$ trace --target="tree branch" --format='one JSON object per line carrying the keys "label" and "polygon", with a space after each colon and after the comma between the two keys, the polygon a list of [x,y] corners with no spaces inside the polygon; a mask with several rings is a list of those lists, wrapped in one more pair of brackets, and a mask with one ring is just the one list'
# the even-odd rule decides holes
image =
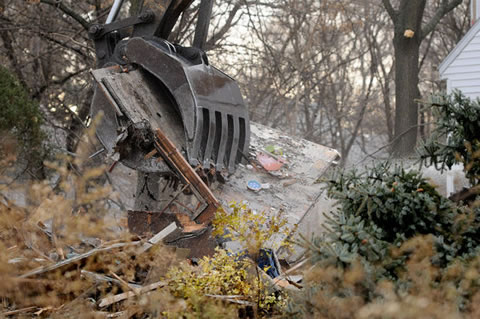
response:
{"label": "tree branch", "polygon": [[37,91],[33,94],[32,98],[37,100],[39,96],[51,85],[57,85],[62,86],[72,78],[84,72],[89,70],[89,68],[83,68],[75,72],[67,74],[66,76],[61,79],[58,79],[51,82],[43,85],[37,89]]}
{"label": "tree branch", "polygon": [[397,16],[398,14],[393,7],[390,1],[391,0],[382,0],[382,1],[387,12],[391,18],[394,23],[397,19]]}
{"label": "tree branch", "polygon": [[49,0],[40,0],[41,4],[42,3],[48,4],[57,8],[61,10],[61,11],[75,20],[80,24],[81,24],[84,29],[88,31],[89,27],[90,27],[90,23],[78,14],[72,9],[65,5],[63,1]]}
{"label": "tree branch", "polygon": [[206,48],[206,52],[207,51],[215,46],[216,42],[218,39],[222,39],[225,34],[229,31],[232,26],[233,21],[237,13],[241,7],[241,6],[240,2],[237,2],[234,6],[230,12],[228,17],[221,29],[213,35],[211,37],[207,42]]}
{"label": "tree branch", "polygon": [[428,23],[427,22],[425,26],[421,31],[420,38],[423,40],[428,34],[432,32],[443,17],[463,2],[463,0],[453,0],[449,2],[448,0],[442,0],[442,3]]}

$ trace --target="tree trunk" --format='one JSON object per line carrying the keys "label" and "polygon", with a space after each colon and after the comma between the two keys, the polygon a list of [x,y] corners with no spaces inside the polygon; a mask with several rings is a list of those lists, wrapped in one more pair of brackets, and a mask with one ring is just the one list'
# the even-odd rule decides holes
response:
{"label": "tree trunk", "polygon": [[[422,21],[426,4],[426,0],[402,0],[399,5],[398,12],[391,12],[394,24],[394,37],[393,41],[395,54],[395,92],[396,102],[393,153],[396,157],[405,157],[413,153],[415,149],[417,139],[418,117],[418,106],[415,100],[419,98],[419,91],[418,87],[419,79],[419,53],[420,45],[423,39],[422,30]],[[387,5],[387,10],[393,11],[392,7]]]}
{"label": "tree trunk", "polygon": [[417,138],[418,106],[415,100],[419,98],[419,91],[418,87],[419,79],[419,55],[420,41],[417,34],[412,38],[408,38],[403,35],[396,32],[394,39],[395,55],[395,92],[396,100],[395,123],[395,132],[393,148],[394,155],[398,157],[404,157],[413,153],[416,145]]}

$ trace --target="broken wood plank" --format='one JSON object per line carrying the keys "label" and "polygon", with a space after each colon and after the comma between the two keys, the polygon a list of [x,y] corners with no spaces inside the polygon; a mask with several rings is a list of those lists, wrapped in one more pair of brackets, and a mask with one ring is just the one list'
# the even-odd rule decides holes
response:
{"label": "broken wood plank", "polygon": [[123,293],[111,296],[106,297],[101,299],[99,303],[99,307],[102,308],[106,307],[113,304],[133,297],[137,295],[137,294],[141,294],[163,287],[167,285],[167,282],[161,281],[143,287],[139,289],[136,289],[136,291],[130,291]]}
{"label": "broken wood plank", "polygon": [[190,184],[185,184],[179,191],[174,194],[170,200],[160,212],[160,213],[164,213],[176,199],[186,188],[190,186]]}
{"label": "broken wood plank", "polygon": [[150,249],[153,246],[157,244],[162,240],[179,228],[177,227],[175,222],[173,222],[166,227],[154,236],[151,238],[139,248],[138,248],[136,252],[138,255],[143,253]]}
{"label": "broken wood plank", "polygon": [[139,245],[142,241],[133,241],[135,242],[121,243],[113,244],[113,245],[101,248],[96,248],[89,251],[85,253],[77,255],[68,259],[59,262],[55,264],[40,267],[24,274],[18,277],[21,278],[26,278],[37,275],[54,270],[73,263],[89,257],[98,253],[103,252],[109,251],[118,248],[122,248],[126,247]]}
{"label": "broken wood plank", "polygon": [[211,297],[222,299],[246,299],[247,297],[243,295],[220,295],[210,294],[206,294],[206,296]]}
{"label": "broken wood plank", "polygon": [[211,191],[175,146],[161,130],[157,128],[156,133],[156,139],[155,143],[161,155],[172,167],[180,176],[185,182],[190,183],[203,199],[207,202],[208,206],[197,216],[195,218],[198,223],[207,223],[211,221],[217,209],[220,205],[218,201]]}

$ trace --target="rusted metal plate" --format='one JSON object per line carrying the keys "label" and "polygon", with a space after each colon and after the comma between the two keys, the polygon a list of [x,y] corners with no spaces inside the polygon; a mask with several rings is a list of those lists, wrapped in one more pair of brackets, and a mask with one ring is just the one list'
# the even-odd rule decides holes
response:
{"label": "rusted metal plate", "polygon": [[128,225],[130,232],[142,236],[149,234],[154,234],[159,232],[173,222],[176,222],[175,214],[167,212],[163,213],[148,211],[128,211]]}
{"label": "rusted metal plate", "polygon": [[212,226],[208,226],[203,233],[192,235],[186,234],[182,236],[179,236],[175,239],[165,241],[169,245],[173,245],[179,248],[186,248],[190,250],[188,258],[199,258],[205,256],[211,256],[215,253],[215,248],[217,245],[216,241],[211,234],[212,230]]}
{"label": "rusted metal plate", "polygon": [[215,239],[211,237],[212,226],[200,225],[192,229],[190,225],[179,215],[170,211],[161,213],[149,211],[128,211],[128,225],[130,232],[134,233],[140,236],[146,236],[158,233],[174,221],[180,229],[169,235],[164,239],[164,243],[168,245],[172,245],[176,247],[189,249],[188,258],[196,258],[213,255],[216,244]]}

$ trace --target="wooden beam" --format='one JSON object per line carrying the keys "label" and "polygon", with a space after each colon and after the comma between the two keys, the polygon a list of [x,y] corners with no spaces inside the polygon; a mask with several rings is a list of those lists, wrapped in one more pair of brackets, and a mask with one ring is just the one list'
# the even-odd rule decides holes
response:
{"label": "wooden beam", "polygon": [[160,153],[167,163],[171,165],[173,170],[180,174],[180,177],[192,185],[192,186],[207,203],[208,204],[207,208],[198,215],[194,220],[200,223],[207,223],[211,221],[217,209],[220,205],[218,201],[206,184],[202,180],[176,147],[160,129],[156,129],[156,139],[155,143]]}

